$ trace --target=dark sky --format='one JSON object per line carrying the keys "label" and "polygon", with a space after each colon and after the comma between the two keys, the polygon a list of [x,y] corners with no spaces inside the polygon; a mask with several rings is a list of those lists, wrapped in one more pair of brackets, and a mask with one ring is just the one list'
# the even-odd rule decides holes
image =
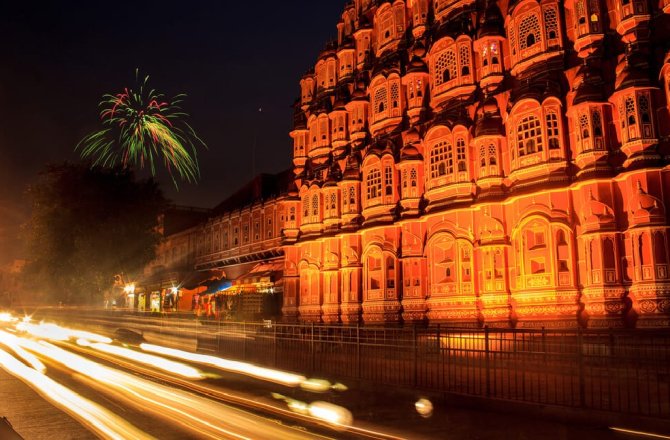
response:
{"label": "dark sky", "polygon": [[98,103],[103,93],[112,93],[133,85],[135,68],[149,75],[152,86],[170,96],[180,93],[188,94],[183,107],[191,116],[189,122],[210,148],[199,153],[201,180],[198,185],[182,184],[177,193],[167,177],[162,175],[163,188],[168,197],[179,204],[212,207],[252,177],[252,147],[256,138],[256,172],[277,172],[290,166],[291,143],[289,136],[292,112],[290,106],[299,93],[298,80],[315,60],[319,50],[336,35],[336,24],[345,2],[340,0],[239,1],[117,1],[1,2],[0,10],[0,255],[4,241],[13,235],[27,208],[20,204],[25,187],[47,163],[79,160],[73,148],[83,136],[97,127]]}

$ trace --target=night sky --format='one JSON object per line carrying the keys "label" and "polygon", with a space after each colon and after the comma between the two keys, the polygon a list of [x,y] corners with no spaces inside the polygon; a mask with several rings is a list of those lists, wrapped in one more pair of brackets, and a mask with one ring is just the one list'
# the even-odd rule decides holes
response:
{"label": "night sky", "polygon": [[290,166],[292,103],[299,94],[298,80],[315,61],[319,50],[336,35],[336,24],[345,2],[341,0],[240,1],[116,1],[111,2],[92,1],[50,2],[3,2],[0,8],[0,145],[0,262],[14,254],[14,237],[28,210],[24,195],[25,188],[47,164],[79,160],[73,148],[84,135],[98,128],[98,104],[103,93],[114,93],[134,83],[135,68],[150,76],[150,85],[169,96],[184,92],[188,95],[182,108],[191,115],[189,122],[209,147],[199,153],[201,179],[198,185],[181,184],[179,192],[175,190],[167,176],[160,176],[164,193],[177,204],[204,207],[213,207],[252,177],[252,146],[256,144],[255,171],[275,173]]}

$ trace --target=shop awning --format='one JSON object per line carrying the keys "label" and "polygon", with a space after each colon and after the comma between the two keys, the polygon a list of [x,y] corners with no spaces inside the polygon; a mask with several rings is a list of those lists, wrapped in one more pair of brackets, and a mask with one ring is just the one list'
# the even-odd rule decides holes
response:
{"label": "shop awning", "polygon": [[181,285],[185,289],[192,290],[204,285],[207,283],[220,280],[220,279],[225,278],[223,271],[219,270],[210,270],[206,271],[200,271],[192,272],[186,276]]}
{"label": "shop awning", "polygon": [[232,287],[232,281],[224,278],[222,279],[212,280],[206,282],[207,289],[202,294],[215,294],[226,290]]}
{"label": "shop awning", "polygon": [[235,281],[235,285],[241,286],[258,283],[274,283],[282,279],[283,273],[283,261],[279,261],[277,262],[260,263],[255,266],[247,273],[239,277]]}

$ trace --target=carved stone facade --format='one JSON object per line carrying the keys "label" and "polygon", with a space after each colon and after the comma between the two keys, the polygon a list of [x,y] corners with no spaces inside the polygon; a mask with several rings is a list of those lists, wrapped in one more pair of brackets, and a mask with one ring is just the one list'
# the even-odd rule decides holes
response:
{"label": "carved stone facade", "polygon": [[293,131],[295,190],[281,200],[284,265],[284,318],[330,323],[440,322],[461,326],[571,327],[664,326],[670,325],[670,283],[668,247],[668,205],[670,201],[670,51],[670,2],[634,0],[528,0],[520,1],[428,0],[386,1],[356,0],[345,7],[338,29],[338,40],[320,53],[314,69],[301,78]]}

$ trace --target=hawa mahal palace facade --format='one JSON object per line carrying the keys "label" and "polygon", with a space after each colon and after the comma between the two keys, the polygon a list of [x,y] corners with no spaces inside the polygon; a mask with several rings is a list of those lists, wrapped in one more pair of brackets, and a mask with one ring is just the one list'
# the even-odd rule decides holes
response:
{"label": "hawa mahal palace facade", "polygon": [[293,125],[293,172],[288,191],[242,211],[212,218],[200,229],[196,268],[205,269],[239,262],[239,251],[281,263],[284,319],[328,323],[446,323],[453,326],[546,327],[667,327],[670,323],[669,223],[670,187],[670,0],[357,0],[346,5],[337,27],[338,38],[320,53],[313,69],[302,77]]}
{"label": "hawa mahal palace facade", "polygon": [[300,80],[301,94],[291,135],[297,197],[285,202],[289,215],[285,227],[284,315],[310,321],[357,322],[435,321],[459,325],[511,325],[616,326],[635,319],[638,326],[667,324],[670,311],[670,275],[668,271],[668,203],[670,199],[670,168],[668,164],[670,69],[665,53],[657,53],[662,31],[670,32],[670,2],[638,0],[483,0],[412,0],[382,1],[358,0],[347,5],[337,27],[339,39],[320,54],[313,70]]}

